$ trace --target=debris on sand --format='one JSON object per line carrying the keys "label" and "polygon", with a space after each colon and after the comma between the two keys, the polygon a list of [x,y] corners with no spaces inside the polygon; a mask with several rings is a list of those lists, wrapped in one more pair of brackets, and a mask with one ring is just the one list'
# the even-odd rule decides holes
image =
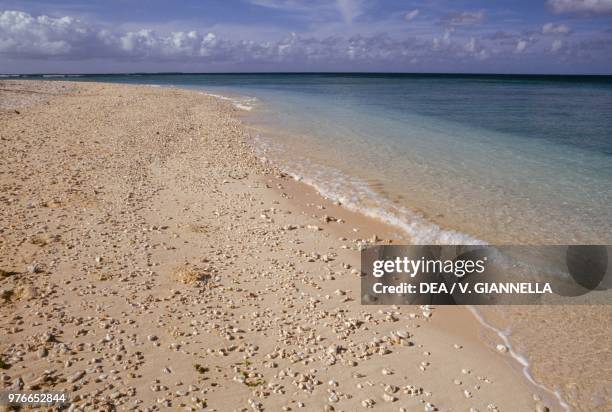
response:
{"label": "debris on sand", "polygon": [[183,265],[175,268],[171,273],[171,278],[181,283],[188,285],[193,285],[208,282],[211,276],[208,270],[202,268],[189,265]]}

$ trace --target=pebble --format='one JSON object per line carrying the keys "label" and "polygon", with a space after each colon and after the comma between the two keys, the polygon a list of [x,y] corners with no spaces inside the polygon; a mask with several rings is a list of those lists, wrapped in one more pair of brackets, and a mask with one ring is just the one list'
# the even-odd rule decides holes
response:
{"label": "pebble", "polygon": [[506,353],[508,350],[507,346],[506,346],[502,344],[498,344],[496,347],[497,351],[499,351],[501,353]]}
{"label": "pebble", "polygon": [[373,408],[375,404],[375,401],[371,399],[366,399],[361,401],[361,405],[365,408]]}
{"label": "pebble", "polygon": [[27,266],[26,269],[27,272],[33,274],[39,273],[41,270],[40,266],[38,264],[34,263]]}
{"label": "pebble", "polygon": [[409,337],[409,333],[407,331],[403,330],[398,330],[397,332],[396,330],[396,335],[401,338],[403,339],[407,339]]}
{"label": "pebble", "polygon": [[383,396],[382,395],[384,401],[390,403],[394,402],[398,399],[394,396],[390,395],[386,393],[384,393]]}
{"label": "pebble", "polygon": [[73,383],[81,379],[87,373],[84,371],[79,371],[75,373],[74,374],[67,377],[67,382],[69,383]]}

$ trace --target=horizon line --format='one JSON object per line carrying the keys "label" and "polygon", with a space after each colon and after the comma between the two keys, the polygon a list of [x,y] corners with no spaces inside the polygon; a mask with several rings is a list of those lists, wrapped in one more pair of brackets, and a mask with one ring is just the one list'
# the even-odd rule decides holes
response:
{"label": "horizon line", "polygon": [[607,74],[597,73],[524,73],[470,72],[412,72],[390,71],[242,71],[238,72],[226,71],[196,72],[180,72],[172,71],[150,72],[135,71],[133,72],[51,72],[27,73],[0,73],[0,76],[11,76],[15,77],[20,76],[116,76],[125,75],[441,75],[456,76],[460,75],[465,76],[544,76],[567,77],[612,77],[612,73]]}

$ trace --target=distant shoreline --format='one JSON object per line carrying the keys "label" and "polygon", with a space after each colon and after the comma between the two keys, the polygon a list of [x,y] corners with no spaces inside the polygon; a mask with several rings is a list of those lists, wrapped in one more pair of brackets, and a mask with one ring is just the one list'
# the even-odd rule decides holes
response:
{"label": "distant shoreline", "polygon": [[6,73],[0,74],[0,78],[5,77],[36,78],[40,78],[46,76],[68,77],[73,76],[80,76],[85,77],[92,76],[103,76],[148,75],[164,76],[181,75],[269,75],[306,76],[311,75],[332,76],[350,76],[373,77],[381,76],[402,77],[447,78],[481,78],[502,79],[515,78],[523,80],[533,79],[534,80],[563,80],[570,81],[576,79],[584,80],[589,79],[598,81],[603,80],[607,81],[612,80],[612,74],[604,73],[585,74],[571,73],[474,73],[467,72],[463,73],[459,72],[455,73],[433,72],[398,72],[269,72],[265,71],[263,72],[124,72],[110,72],[96,73],[92,72],[84,73],[24,73],[20,74],[16,73]]}

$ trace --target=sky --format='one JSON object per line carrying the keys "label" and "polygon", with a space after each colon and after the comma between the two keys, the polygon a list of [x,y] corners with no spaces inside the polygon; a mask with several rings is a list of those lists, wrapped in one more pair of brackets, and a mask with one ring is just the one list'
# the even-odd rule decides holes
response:
{"label": "sky", "polygon": [[612,0],[217,0],[53,0],[0,0],[0,73],[109,73],[132,72],[239,72],[331,71],[518,73],[612,74]]}

